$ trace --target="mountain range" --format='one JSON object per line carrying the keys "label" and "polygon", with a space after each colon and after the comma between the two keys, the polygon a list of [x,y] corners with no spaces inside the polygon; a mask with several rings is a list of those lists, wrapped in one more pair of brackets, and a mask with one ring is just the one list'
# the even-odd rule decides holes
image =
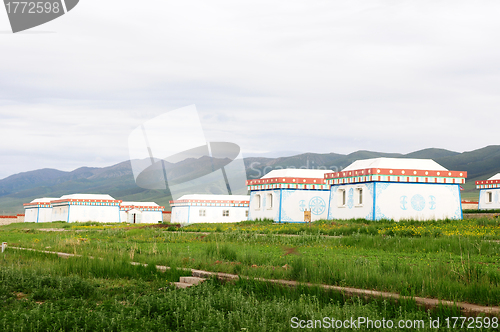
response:
{"label": "mountain range", "polygon": [[[42,169],[16,174],[0,180],[0,214],[24,213],[23,204],[36,198],[45,197],[59,197],[66,194],[81,193],[108,194],[117,199],[128,201],[153,201],[170,209],[168,201],[171,199],[167,190],[149,190],[138,187],[135,182],[133,175],[130,160],[112,166],[100,168],[82,167],[73,171],[67,172],[54,169]],[[244,158],[244,162],[248,179],[259,178],[273,169],[282,168],[308,168],[313,169],[324,168],[336,171],[343,169],[355,160],[382,157],[432,159],[449,170],[468,171],[468,177],[462,191],[462,198],[469,199],[477,199],[479,193],[475,188],[474,181],[484,179],[500,172],[500,146],[494,145],[471,151],[460,153],[442,149],[430,148],[406,154],[365,151],[357,151],[347,155],[332,153],[325,154],[305,153],[292,156],[275,158],[255,157]],[[200,174],[200,170],[195,167],[181,167],[184,171],[179,176],[185,178],[195,178]],[[166,168],[179,169],[180,165],[170,164]],[[203,162],[197,164],[203,166]]]}

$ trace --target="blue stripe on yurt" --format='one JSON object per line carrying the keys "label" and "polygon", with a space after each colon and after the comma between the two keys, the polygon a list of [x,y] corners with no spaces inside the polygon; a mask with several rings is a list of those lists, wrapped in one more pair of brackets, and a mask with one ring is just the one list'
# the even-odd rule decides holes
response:
{"label": "blue stripe on yurt", "polygon": [[282,223],[281,222],[282,203],[282,189],[280,189],[280,197],[279,212],[279,218],[278,222]]}
{"label": "blue stripe on yurt", "polygon": [[330,216],[330,210],[332,195],[332,187],[330,187],[330,190],[328,202],[328,205],[327,218],[326,217],[327,221]]}
{"label": "blue stripe on yurt", "polygon": [[192,206],[188,206],[188,216],[187,223],[189,223],[190,215],[190,207]]}
{"label": "blue stripe on yurt", "polygon": [[375,221],[376,204],[376,182],[374,182],[373,185],[373,199],[372,220]]}
{"label": "blue stripe on yurt", "polygon": [[478,210],[482,209],[481,208],[481,204],[482,206],[481,202],[482,202],[481,198],[483,191],[483,189],[480,189],[479,193],[478,206]]}
{"label": "blue stripe on yurt", "polygon": [[461,197],[460,186],[458,183],[457,188],[459,195],[459,202],[461,214],[461,218],[463,221],[463,211],[461,201]]}
{"label": "blue stripe on yurt", "polygon": [[72,205],[68,204],[68,213],[67,211],[68,214],[67,219],[67,223],[69,223],[70,211],[70,206]]}
{"label": "blue stripe on yurt", "polygon": [[39,221],[39,217],[40,209],[38,206],[37,211],[37,216],[36,223],[40,222]]}

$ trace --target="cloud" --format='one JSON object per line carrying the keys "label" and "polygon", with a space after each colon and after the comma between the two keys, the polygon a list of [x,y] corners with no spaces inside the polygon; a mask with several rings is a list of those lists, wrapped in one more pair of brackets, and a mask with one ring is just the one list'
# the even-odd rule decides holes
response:
{"label": "cloud", "polygon": [[[495,131],[484,131],[485,121],[493,121],[500,102],[498,92],[500,23],[496,17],[500,4],[494,1],[475,3],[464,1],[361,1],[353,2],[261,1],[169,2],[154,0],[139,4],[115,0],[103,2],[83,1],[68,14],[33,30],[52,33],[0,34],[0,120],[4,128],[0,135],[0,155],[9,158],[0,171],[0,178],[19,171],[47,167],[66,169],[79,166],[105,166],[128,158],[126,140],[130,131],[140,123],[173,109],[196,103],[208,140],[235,141],[244,151],[299,151],[347,153],[362,149],[390,152],[408,152],[429,147],[438,147],[462,151],[500,143]],[[7,15],[0,12],[0,30],[9,31]]]}

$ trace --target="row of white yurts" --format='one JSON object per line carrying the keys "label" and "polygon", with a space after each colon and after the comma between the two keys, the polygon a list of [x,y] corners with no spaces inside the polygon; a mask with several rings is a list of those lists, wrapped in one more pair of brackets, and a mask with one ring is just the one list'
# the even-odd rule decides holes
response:
{"label": "row of white yurts", "polygon": [[101,194],[73,194],[69,195],[65,195],[59,198],[39,198],[34,200],[29,203],[24,204],[25,212],[25,222],[51,222],[55,221],[78,222],[85,222],[89,221],[102,222],[118,222],[141,223],[157,223],[162,221],[162,212],[164,207],[159,205],[154,202],[125,202],[121,200],[117,200],[109,195]]}

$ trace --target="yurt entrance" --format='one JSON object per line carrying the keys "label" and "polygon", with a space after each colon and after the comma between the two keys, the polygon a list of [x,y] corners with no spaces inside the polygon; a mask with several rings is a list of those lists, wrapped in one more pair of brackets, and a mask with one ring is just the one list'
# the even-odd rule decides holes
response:
{"label": "yurt entrance", "polygon": [[136,223],[140,223],[142,218],[142,213],[140,210],[132,209],[128,211],[127,212],[127,222],[135,224]]}

